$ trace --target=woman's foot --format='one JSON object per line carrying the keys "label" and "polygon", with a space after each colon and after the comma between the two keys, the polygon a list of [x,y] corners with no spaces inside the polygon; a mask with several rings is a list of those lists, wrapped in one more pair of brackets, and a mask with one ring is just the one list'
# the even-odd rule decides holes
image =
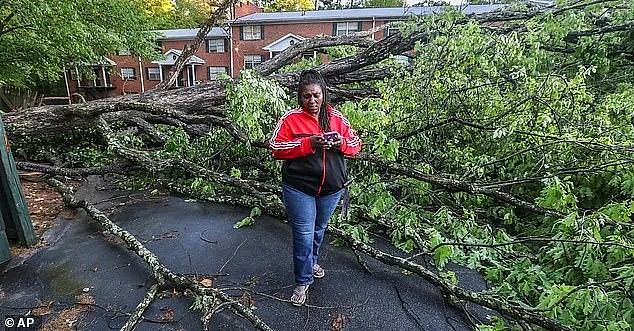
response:
{"label": "woman's foot", "polygon": [[322,267],[317,264],[316,263],[313,267],[313,277],[317,279],[323,278],[325,275],[325,271]]}
{"label": "woman's foot", "polygon": [[307,293],[309,286],[310,285],[300,285],[296,286],[290,299],[291,303],[296,306],[300,306],[304,305],[305,302],[307,297]]}

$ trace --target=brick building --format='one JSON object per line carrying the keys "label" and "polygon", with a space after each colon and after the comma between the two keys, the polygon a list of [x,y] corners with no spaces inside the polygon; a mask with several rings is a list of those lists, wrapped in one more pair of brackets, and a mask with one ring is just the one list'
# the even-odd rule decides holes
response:
{"label": "brick building", "polygon": [[[261,9],[250,3],[235,5],[230,14],[233,18],[220,27],[214,27],[207,36],[204,44],[188,61],[177,82],[177,87],[190,86],[215,79],[222,73],[235,78],[243,68],[251,68],[270,59],[296,42],[319,35],[345,35],[356,32],[370,30],[390,22],[406,20],[410,15],[423,15],[441,11],[445,7],[424,7],[378,8],[331,10],[263,13]],[[158,30],[162,37],[159,41],[165,59],[157,61],[147,61],[123,52],[108,57],[101,63],[92,65],[94,79],[88,80],[82,79],[77,68],[68,69],[66,75],[69,96],[75,101],[82,98],[88,100],[133,93],[142,93],[155,86],[164,79],[187,43],[195,39],[198,29]],[[500,8],[500,5],[470,5],[463,9],[466,14],[487,12]],[[374,33],[368,38],[381,39],[396,30],[385,29]]]}

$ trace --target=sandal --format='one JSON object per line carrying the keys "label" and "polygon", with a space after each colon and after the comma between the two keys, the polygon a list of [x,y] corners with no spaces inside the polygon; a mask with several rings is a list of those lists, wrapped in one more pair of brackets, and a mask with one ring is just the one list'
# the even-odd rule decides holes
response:
{"label": "sandal", "polygon": [[324,277],[325,275],[325,271],[320,265],[316,264],[313,267],[313,277],[317,279],[320,279]]}
{"label": "sandal", "polygon": [[300,306],[304,305],[305,302],[307,297],[307,293],[309,286],[310,285],[300,285],[296,286],[290,299],[291,303],[295,306]]}

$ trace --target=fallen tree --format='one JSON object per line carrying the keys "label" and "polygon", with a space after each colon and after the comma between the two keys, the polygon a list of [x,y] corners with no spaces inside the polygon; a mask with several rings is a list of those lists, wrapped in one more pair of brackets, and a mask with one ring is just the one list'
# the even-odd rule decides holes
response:
{"label": "fallen tree", "polygon": [[[424,17],[401,27],[400,33],[375,41],[356,36],[342,38],[320,37],[298,43],[253,72],[245,72],[239,79],[219,81],[170,91],[158,90],[78,105],[40,107],[3,115],[20,168],[64,176],[111,173],[149,178],[147,185],[161,185],[173,191],[207,200],[259,208],[270,215],[284,217],[279,187],[279,164],[268,155],[266,139],[280,114],[293,105],[293,94],[299,71],[280,71],[307,50],[347,45],[349,56],[316,66],[326,78],[338,107],[345,112],[364,140],[364,153],[348,163],[355,181],[351,188],[353,203],[341,222],[335,222],[332,233],[356,250],[416,274],[439,288],[455,304],[470,302],[496,310],[510,323],[554,330],[609,327],[625,329],[632,321],[630,293],[634,276],[627,266],[634,261],[631,220],[634,174],[631,170],[634,134],[627,111],[634,102],[631,92],[633,72],[630,4],[622,1],[582,1],[563,8],[534,8],[478,14],[466,17],[453,13]],[[221,307],[230,307],[262,329],[267,325],[221,292],[204,288],[164,268],[157,258],[91,206],[74,199],[59,181],[51,181],[65,196],[68,205],[83,208],[148,262],[159,286],[179,284],[208,299],[207,316]],[[473,293],[453,284],[445,267],[448,261],[458,262],[483,272],[492,285],[491,293]],[[377,250],[371,246],[372,229],[386,233],[406,254],[431,256],[434,270]],[[609,293],[593,306],[578,306],[593,291]],[[404,54],[414,59],[405,65],[394,62],[390,56]],[[152,290],[134,315],[139,316],[157,291]],[[539,236],[539,242],[520,239]]]}

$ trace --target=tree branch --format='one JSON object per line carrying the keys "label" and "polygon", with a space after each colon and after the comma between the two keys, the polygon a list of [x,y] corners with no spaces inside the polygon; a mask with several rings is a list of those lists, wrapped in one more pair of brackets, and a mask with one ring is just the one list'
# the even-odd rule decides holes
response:
{"label": "tree branch", "polygon": [[199,48],[204,41],[207,35],[217,23],[220,18],[224,16],[227,10],[234,2],[234,0],[223,0],[211,16],[203,25],[199,30],[195,39],[191,44],[186,44],[182,52],[171,69],[167,78],[156,86],[155,89],[162,90],[167,89],[174,85],[178,76],[181,72],[190,58]]}
{"label": "tree branch", "polygon": [[368,161],[387,169],[392,172],[414,178],[432,184],[437,185],[451,191],[460,191],[475,194],[481,194],[492,198],[496,200],[504,202],[538,214],[560,218],[566,216],[558,211],[541,207],[520,199],[508,193],[495,190],[478,187],[475,185],[451,179],[434,176],[395,162],[391,162],[374,155],[361,153],[355,159]]}
{"label": "tree branch", "polygon": [[66,176],[70,177],[77,176],[100,175],[110,173],[128,174],[130,172],[128,163],[117,163],[101,167],[77,168],[70,168],[60,167],[28,162],[18,161],[16,163],[16,167],[21,170],[36,171],[54,175]]}
{"label": "tree branch", "polygon": [[158,288],[158,284],[153,284],[148,291],[141,302],[137,306],[134,312],[133,312],[128,320],[120,330],[123,331],[130,331],[134,330],[138,322],[142,317],[144,312],[150,305],[154,301]]}
{"label": "tree branch", "polygon": [[624,244],[612,242],[598,242],[579,240],[574,240],[539,237],[526,237],[524,238],[517,238],[517,240],[509,242],[488,244],[482,243],[472,243],[450,242],[441,243],[431,248],[427,254],[431,254],[438,249],[444,246],[452,246],[473,247],[494,248],[527,243],[531,242],[550,243],[555,242],[564,243],[585,244],[601,246],[618,246],[627,249],[634,250],[634,246],[629,246]]}
{"label": "tree branch", "polygon": [[438,288],[444,293],[459,300],[464,300],[476,303],[512,317],[518,320],[525,321],[544,328],[548,330],[573,330],[557,321],[549,318],[532,311],[533,308],[522,306],[481,293],[466,290],[443,279],[428,269],[420,265],[402,258],[393,256],[378,250],[364,243],[358,241],[341,229],[329,227],[329,230],[337,237],[349,243],[356,249],[363,252],[384,263],[390,265],[397,266],[418,275]]}
{"label": "tree branch", "polygon": [[580,37],[598,35],[615,32],[630,31],[634,30],[634,23],[630,22],[631,23],[627,23],[618,25],[612,25],[590,30],[588,30],[569,32],[564,39],[565,41],[573,43],[577,43]]}
{"label": "tree branch", "polygon": [[231,302],[231,306],[236,314],[245,318],[251,322],[255,327],[261,330],[273,330],[267,325],[247,307],[238,302],[234,302],[229,296],[215,288],[210,288],[202,287],[193,280],[174,273],[160,262],[159,258],[149,250],[129,232],[121,228],[109,219],[105,214],[95,207],[84,200],[77,200],[73,195],[72,191],[61,182],[54,179],[50,179],[46,181],[61,194],[64,201],[67,206],[77,208],[82,208],[95,220],[99,223],[105,234],[113,235],[120,239],[132,250],[148,264],[158,284],[170,283],[179,288],[186,288],[191,290],[195,293],[203,295],[210,295],[220,300],[220,302]]}
{"label": "tree branch", "polygon": [[307,51],[319,48],[342,45],[351,45],[361,47],[368,47],[375,43],[373,40],[354,35],[346,36],[322,36],[324,35],[306,39],[288,48],[273,58],[257,66],[255,69],[260,75],[267,76],[273,73],[285,65],[289,63],[298,56]]}

